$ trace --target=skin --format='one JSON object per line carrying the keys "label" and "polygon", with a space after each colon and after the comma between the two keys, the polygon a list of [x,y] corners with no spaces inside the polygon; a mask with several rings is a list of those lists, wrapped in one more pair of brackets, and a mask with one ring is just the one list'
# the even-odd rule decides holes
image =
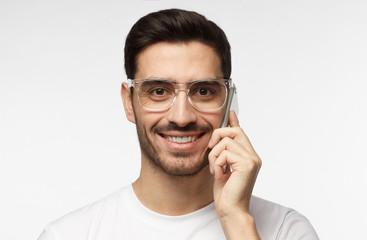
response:
{"label": "skin", "polygon": [[[132,98],[127,84],[123,83],[121,93],[127,119],[136,124],[142,153],[140,177],[133,184],[134,191],[140,201],[148,208],[159,213],[172,216],[186,214],[197,210],[215,201],[216,210],[221,221],[223,229],[227,239],[260,239],[257,233],[255,223],[249,212],[250,199],[257,175],[261,165],[261,161],[243,130],[240,128],[238,120],[234,112],[230,113],[229,122],[230,128],[219,128],[224,114],[224,109],[209,113],[201,112],[196,109],[190,104],[184,91],[180,91],[175,102],[172,107],[165,111],[159,112],[151,112],[141,107],[138,101],[135,89]],[[170,43],[164,42],[153,44],[138,55],[135,79],[154,77],[160,77],[177,81],[181,83],[204,78],[217,78],[222,77],[219,57],[212,48],[199,42],[194,41],[187,43]],[[197,136],[197,140],[188,144],[171,143],[164,136]],[[221,168],[228,164],[232,167],[231,173],[228,167],[225,174]]]}

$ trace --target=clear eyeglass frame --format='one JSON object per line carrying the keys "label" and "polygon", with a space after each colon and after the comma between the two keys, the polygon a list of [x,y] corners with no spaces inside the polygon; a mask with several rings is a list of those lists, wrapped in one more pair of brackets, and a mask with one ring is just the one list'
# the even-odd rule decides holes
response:
{"label": "clear eyeglass frame", "polygon": [[[197,80],[195,80],[183,83],[178,83],[175,81],[169,80],[162,78],[144,78],[140,79],[127,79],[127,83],[129,88],[137,88],[137,97],[140,104],[143,108],[149,111],[154,112],[160,112],[168,110],[174,104],[179,92],[184,90],[188,99],[191,105],[196,109],[202,112],[215,112],[223,108],[227,101],[229,90],[231,88],[235,85],[233,84],[232,79],[218,78],[208,78]],[[139,90],[139,86],[137,87],[135,86],[145,81],[163,81],[169,83],[173,85],[175,90],[175,95],[170,104],[166,107],[157,109],[155,108],[149,108],[143,105],[138,94]],[[224,99],[223,103],[220,107],[213,109],[204,109],[197,106],[192,102],[190,95],[190,87],[195,83],[202,82],[206,81],[222,81],[225,87],[226,91],[226,95]],[[185,86],[183,90],[181,86]]]}

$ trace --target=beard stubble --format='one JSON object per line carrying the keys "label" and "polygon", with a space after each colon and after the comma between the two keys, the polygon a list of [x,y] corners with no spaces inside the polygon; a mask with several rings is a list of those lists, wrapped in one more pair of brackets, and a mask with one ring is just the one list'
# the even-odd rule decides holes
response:
{"label": "beard stubble", "polygon": [[[135,118],[138,137],[142,154],[155,166],[162,171],[168,175],[176,177],[187,177],[196,175],[204,169],[208,164],[208,155],[211,149],[206,148],[201,154],[197,160],[193,163],[189,163],[188,158],[193,154],[187,151],[183,151],[171,152],[172,158],[164,160],[159,146],[155,146],[149,138],[147,132],[139,122],[137,118]],[[150,130],[153,135],[159,132],[164,131],[168,131],[172,130],[185,132],[186,131],[200,131],[211,132],[213,128],[209,125],[198,126],[196,123],[190,123],[183,127],[180,127],[174,123],[170,123],[165,126],[160,126],[156,125]],[[169,158],[168,156],[165,158]]]}

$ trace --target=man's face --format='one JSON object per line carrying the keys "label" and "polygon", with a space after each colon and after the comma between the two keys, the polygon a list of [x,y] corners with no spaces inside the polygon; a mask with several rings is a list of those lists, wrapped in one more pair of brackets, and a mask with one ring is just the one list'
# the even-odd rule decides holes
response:
{"label": "man's face", "polygon": [[[137,98],[137,92],[135,87],[133,98],[133,103],[138,135],[142,153],[143,160],[149,161],[167,174],[175,176],[190,176],[198,173],[209,164],[207,158],[209,151],[207,147],[209,140],[214,129],[219,127],[223,115],[224,109],[208,113],[200,112],[191,105],[188,99],[185,91],[180,91],[173,105],[167,110],[160,112],[152,112],[143,108],[140,104]],[[213,48],[198,42],[193,41],[188,43],[171,43],[163,42],[152,45],[139,54],[137,61],[137,70],[135,79],[150,78],[162,78],[171,80],[182,83],[194,80],[209,78],[218,78],[222,77],[220,60]]]}

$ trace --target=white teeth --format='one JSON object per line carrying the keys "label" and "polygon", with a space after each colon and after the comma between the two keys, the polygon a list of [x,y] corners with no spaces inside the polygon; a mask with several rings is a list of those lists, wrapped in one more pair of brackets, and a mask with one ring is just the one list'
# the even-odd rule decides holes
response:
{"label": "white teeth", "polygon": [[183,143],[192,142],[196,140],[196,137],[195,136],[183,137],[174,137],[168,136],[170,137],[166,137],[166,141],[167,140],[171,142],[179,143]]}

